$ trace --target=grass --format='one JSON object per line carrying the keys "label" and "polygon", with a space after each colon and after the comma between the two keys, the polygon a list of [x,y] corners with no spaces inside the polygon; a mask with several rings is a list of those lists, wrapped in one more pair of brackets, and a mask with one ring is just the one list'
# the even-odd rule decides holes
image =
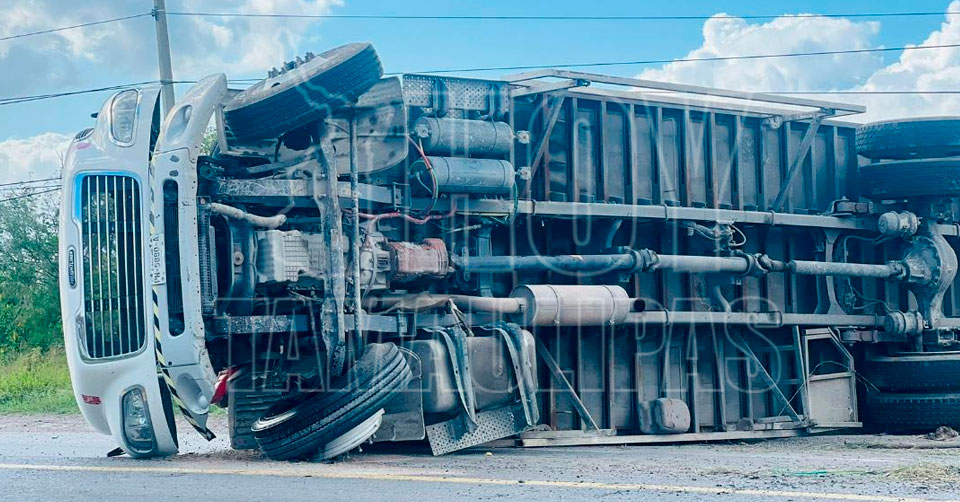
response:
{"label": "grass", "polygon": [[63,348],[55,348],[47,351],[31,350],[4,360],[0,360],[0,414],[60,413],[59,414],[75,413],[79,412],[73,394],[65,354]]}
{"label": "grass", "polygon": [[902,481],[929,483],[952,483],[960,477],[960,467],[933,463],[923,463],[899,468],[888,472],[889,477]]}
{"label": "grass", "polygon": [[[64,414],[79,413],[73,393],[65,354],[63,348],[54,348],[45,352],[34,349],[0,360],[0,414]],[[226,410],[213,405],[210,409],[210,416],[219,416],[226,415]],[[175,410],[179,417],[181,411]]]}

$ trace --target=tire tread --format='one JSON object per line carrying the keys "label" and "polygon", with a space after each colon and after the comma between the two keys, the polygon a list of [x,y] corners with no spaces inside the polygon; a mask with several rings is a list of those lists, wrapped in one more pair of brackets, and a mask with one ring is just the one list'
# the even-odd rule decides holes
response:
{"label": "tire tread", "polygon": [[960,392],[960,354],[945,355],[933,353],[928,356],[917,355],[907,356],[887,356],[867,359],[864,371],[864,376],[868,382],[882,391],[897,392]]}
{"label": "tire tread", "polygon": [[960,118],[952,117],[916,119],[880,122],[864,125],[858,128],[856,134],[856,145],[858,153],[863,156],[875,160],[887,159],[892,160],[938,158],[960,155]]}
{"label": "tire tread", "polygon": [[[397,347],[392,344],[373,344],[368,346],[364,355],[347,373],[332,384],[330,391],[307,399],[294,406],[295,413],[286,420],[272,425],[259,421],[253,427],[254,437],[262,450],[269,458],[290,460],[307,456],[325,444],[355,427],[384,405],[392,396],[393,392],[406,386],[412,376],[405,359]],[[268,416],[280,413],[280,409],[272,409]]]}
{"label": "tire tread", "polygon": [[892,433],[931,431],[942,425],[960,429],[960,394],[915,394],[871,393],[866,396],[865,421],[871,425]]}
{"label": "tire tread", "polygon": [[256,85],[238,95],[225,107],[224,118],[229,134],[234,141],[245,141],[275,138],[286,132],[318,119],[324,115],[355,100],[374,85],[382,77],[382,67],[375,50],[368,43],[365,48],[340,62],[313,75],[304,75],[302,82],[292,87],[277,87],[276,91],[269,89],[265,91]]}

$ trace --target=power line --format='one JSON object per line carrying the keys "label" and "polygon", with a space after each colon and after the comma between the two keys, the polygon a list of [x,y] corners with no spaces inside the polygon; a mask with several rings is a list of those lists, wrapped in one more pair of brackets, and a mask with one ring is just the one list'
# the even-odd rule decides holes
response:
{"label": "power line", "polygon": [[17,34],[8,36],[0,37],[0,41],[4,41],[38,35],[58,32],[75,29],[124,21],[147,16],[153,16],[152,12],[146,12],[127,16],[102,20],[55,28]]}
{"label": "power line", "polygon": [[[960,44],[941,44],[937,45],[892,47],[789,53],[728,56],[696,58],[660,59],[625,61],[591,62],[535,65],[517,65],[509,66],[449,69],[441,69],[408,73],[434,73],[434,74],[525,70],[559,68],[572,68],[679,63],[714,62],[741,60],[749,60],[858,54],[941,49],[960,48]],[[18,97],[0,98],[0,106],[46,99],[127,88],[159,83],[155,80],[74,91]],[[784,94],[788,93],[799,94],[952,94],[956,91],[945,90],[941,91],[912,91],[766,91],[771,93]],[[261,79],[235,79],[229,81],[234,83],[258,81]],[[187,84],[197,82],[194,80],[180,80],[173,83]],[[396,75],[401,73],[388,73],[388,75]]]}
{"label": "power line", "polygon": [[45,192],[48,190],[53,190],[60,189],[62,185],[56,184],[58,185],[51,185],[35,187],[20,189],[4,189],[0,190],[0,194],[4,195],[15,194],[30,195]]}
{"label": "power line", "polygon": [[56,188],[50,189],[38,192],[35,192],[27,194],[23,194],[3,199],[0,199],[0,203],[32,197],[51,192],[57,191],[61,189],[61,186]]}
{"label": "power line", "polygon": [[740,60],[751,60],[836,55],[878,53],[935,49],[958,48],[960,44],[943,44],[939,45],[887,47],[840,50],[790,53],[708,57],[625,61],[572,63],[535,65],[522,65],[476,68],[445,69],[426,71],[421,73],[460,73],[490,71],[506,71],[559,68],[618,66],[698,62],[714,62]]}
{"label": "power line", "polygon": [[[793,95],[912,95],[953,95],[960,94],[960,90],[900,90],[866,91],[814,90],[807,91],[801,90],[795,91],[759,90],[751,92],[770,94]],[[0,98],[0,106],[54,98],[92,93],[110,90],[126,89],[140,85],[157,84],[159,81],[149,81],[138,84],[127,84],[111,87],[83,90],[52,94],[12,98],[8,102]],[[230,82],[249,82],[257,81],[261,79],[241,79]],[[193,84],[197,81],[176,81],[175,84]]]}
{"label": "power line", "polygon": [[[45,94],[0,98],[0,106],[8,104],[14,104],[39,100],[70,96],[84,94],[117,90],[156,84],[160,83],[159,79],[144,81],[96,88]],[[247,83],[256,82],[262,79],[249,78],[251,79],[245,79],[227,80],[231,83]],[[171,82],[175,84],[194,84],[198,82],[197,80],[179,80]]]}
{"label": "power line", "polygon": [[[650,21],[728,19],[738,19],[755,20],[783,18],[808,19],[825,18],[872,18],[950,16],[960,15],[960,11],[918,11],[896,12],[840,13],[815,14],[811,13],[787,14],[733,15],[725,14],[703,15],[607,15],[585,16],[501,15],[387,15],[365,14],[310,14],[210,12],[167,11],[166,15],[173,16],[256,18],[301,19],[414,20],[452,20],[507,21],[517,20],[528,21]],[[27,37],[125,21],[154,15],[153,11],[125,16],[0,37],[0,42]]]}
{"label": "power line", "polygon": [[150,81],[146,81],[88,89],[36,95],[14,97],[0,98],[0,106],[34,101],[61,97],[123,89],[158,83],[155,79]]}
{"label": "power line", "polygon": [[[815,14],[811,13],[787,14],[733,15],[725,14],[703,15],[604,15],[582,16],[504,15],[387,15],[365,14],[312,14],[204,12],[166,11],[169,16],[255,18],[298,19],[421,20],[530,21],[679,21],[718,19],[736,19],[757,20],[783,18],[808,19],[827,18],[873,18],[950,16],[960,15],[960,11],[918,11],[896,12],[840,13]],[[137,14],[0,37],[0,42],[27,37],[125,21],[155,15],[152,11]]]}
{"label": "power line", "polygon": [[0,184],[0,187],[11,187],[21,185],[31,184],[36,183],[54,181],[58,181],[62,180],[62,177],[50,177],[52,178],[47,178],[21,181],[5,183]]}
{"label": "power line", "polygon": [[[569,19],[624,19],[647,20],[682,19],[706,19],[711,17],[753,19],[780,17],[813,18],[820,17],[876,17],[945,15],[960,15],[960,11],[934,12],[892,12],[825,14],[800,14],[737,16],[730,15],[710,16],[444,16],[392,15],[286,14],[222,13],[196,12],[167,12],[168,15],[191,16],[212,16],[261,18],[265,17],[288,18],[352,18],[375,19]],[[556,68],[575,68],[680,63],[746,60],[894,52],[898,51],[958,48],[960,44],[944,44],[940,45],[912,46],[773,54],[642,60],[529,65],[519,65],[473,68],[443,69],[406,73],[436,73],[434,74],[526,70]],[[0,98],[0,106],[75,95],[115,90],[157,83],[159,81],[144,81],[140,82],[74,91],[4,98]],[[114,22],[152,15],[149,11],[145,13],[0,38],[2,40]],[[254,82],[260,79],[236,79],[229,82],[238,83]],[[194,83],[188,80],[174,83]],[[400,73],[387,73],[393,76]]]}
{"label": "power line", "polygon": [[47,188],[52,188],[60,186],[60,182],[45,182],[41,184],[31,184],[31,182],[16,182],[7,184],[6,186],[0,187],[0,191],[32,190]]}
{"label": "power line", "polygon": [[171,16],[255,18],[304,19],[346,19],[369,20],[448,20],[507,21],[517,20],[572,21],[648,21],[734,19],[817,18],[873,18],[943,16],[960,15],[960,11],[928,11],[813,14],[782,14],[736,15],[723,14],[709,15],[610,15],[566,16],[522,15],[388,15],[366,14],[310,14],[264,13],[206,12],[168,11],[167,14]]}
{"label": "power line", "polygon": [[24,194],[41,193],[39,191],[50,189],[59,189],[62,185],[58,183],[54,184],[48,184],[33,186],[12,186],[4,188],[0,188],[0,194],[6,195],[13,194]]}

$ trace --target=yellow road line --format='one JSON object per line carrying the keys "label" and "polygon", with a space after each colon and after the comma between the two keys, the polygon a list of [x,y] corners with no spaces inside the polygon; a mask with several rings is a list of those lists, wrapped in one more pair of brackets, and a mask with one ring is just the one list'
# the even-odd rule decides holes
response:
{"label": "yellow road line", "polygon": [[774,498],[813,499],[864,502],[952,502],[939,499],[839,493],[737,488],[637,483],[577,482],[569,481],[525,480],[427,475],[397,474],[364,472],[339,472],[302,468],[269,468],[261,469],[239,468],[207,468],[128,466],[123,465],[111,466],[56,465],[46,464],[10,464],[0,463],[0,470],[22,470],[45,471],[122,473],[264,476],[285,477],[310,477],[326,479],[438,483],[477,485],[525,486],[620,491],[645,491],[710,495],[718,494]]}

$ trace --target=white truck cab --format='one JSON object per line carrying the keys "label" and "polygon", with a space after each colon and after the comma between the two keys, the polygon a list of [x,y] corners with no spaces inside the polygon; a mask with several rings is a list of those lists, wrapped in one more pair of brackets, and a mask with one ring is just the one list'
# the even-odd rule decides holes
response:
{"label": "white truck cab", "polygon": [[177,452],[177,444],[172,405],[166,386],[158,378],[155,340],[148,328],[153,322],[153,306],[146,285],[151,281],[144,251],[149,228],[150,194],[149,163],[159,127],[159,88],[122,90],[107,100],[98,114],[95,126],[78,134],[67,151],[63,176],[64,188],[60,218],[60,275],[61,304],[66,351],[77,404],[88,422],[100,432],[113,435],[122,449],[134,456],[152,456]]}
{"label": "white truck cab", "polygon": [[[196,234],[196,164],[203,135],[213,113],[226,94],[226,78],[215,74],[192,88],[160,125],[159,88],[126,89],[108,99],[98,114],[95,126],[78,134],[69,147],[65,163],[60,242],[60,282],[65,342],[76,401],[87,421],[99,431],[113,436],[123,450],[135,458],[173,454],[178,448],[173,408],[179,406],[188,422],[209,438],[213,436],[205,426],[216,379],[205,352],[203,324],[198,305],[190,305],[190,298],[199,298],[197,272],[188,266],[198,260],[184,260],[183,281],[176,283],[177,295],[182,298],[181,288],[197,289],[170,319],[164,242],[163,191],[172,187],[180,191],[181,228],[170,230],[185,237]],[[195,248],[174,250],[196,255]]]}

